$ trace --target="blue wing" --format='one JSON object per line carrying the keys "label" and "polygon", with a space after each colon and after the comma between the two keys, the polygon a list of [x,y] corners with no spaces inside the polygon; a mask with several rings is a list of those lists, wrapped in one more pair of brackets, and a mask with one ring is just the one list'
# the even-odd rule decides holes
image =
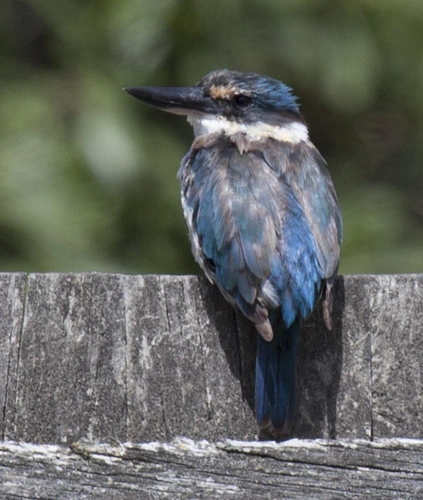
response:
{"label": "blue wing", "polygon": [[266,322],[269,310],[281,306],[285,322],[288,327],[297,316],[305,317],[313,308],[322,279],[331,277],[335,274],[339,256],[338,220],[335,216],[337,205],[336,198],[329,197],[327,188],[332,186],[329,178],[321,174],[325,172],[315,160],[314,149],[299,163],[298,156],[291,155],[277,142],[279,149],[271,159],[260,150],[241,155],[235,146],[224,140],[191,153],[185,158],[180,174],[185,215],[189,226],[195,256],[211,280],[217,284],[225,296],[256,324]]}
{"label": "blue wing", "polygon": [[284,143],[276,143],[274,147],[263,150],[263,157],[268,164],[279,170],[282,181],[289,185],[296,196],[302,208],[317,245],[317,255],[325,278],[333,276],[336,272],[339,263],[340,243],[342,239],[342,221],[339,207],[333,184],[325,167],[326,163],[318,151],[311,143],[291,145]]}
{"label": "blue wing", "polygon": [[255,323],[258,331],[265,340],[259,340],[256,374],[256,413],[259,424],[265,428],[269,421],[276,428],[285,429],[293,413],[293,399],[295,391],[295,345],[300,321],[312,311],[323,283],[332,280],[337,270],[341,235],[341,219],[333,187],[322,158],[311,144],[284,144],[274,141],[243,154],[227,139],[220,138],[206,147],[191,150],[184,159],[179,174],[185,216],[189,227],[194,255],[211,281],[216,283],[228,301],[239,308],[245,316]]}
{"label": "blue wing", "polygon": [[316,254],[321,270],[321,276],[325,285],[323,306],[324,318],[329,329],[332,325],[331,319],[333,298],[332,289],[335,276],[339,265],[340,247],[342,239],[342,221],[340,209],[334,187],[327,169],[325,161],[313,144],[287,144],[275,143],[274,147],[263,150],[263,157],[268,164],[272,166],[280,172],[281,181],[289,185],[298,200],[311,232],[316,246]]}

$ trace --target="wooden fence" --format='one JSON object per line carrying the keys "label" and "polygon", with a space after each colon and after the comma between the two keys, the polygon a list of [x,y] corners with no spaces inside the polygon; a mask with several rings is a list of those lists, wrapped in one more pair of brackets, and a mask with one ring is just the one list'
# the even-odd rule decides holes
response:
{"label": "wooden fence", "polygon": [[255,334],[251,326],[231,308],[202,276],[136,276],[92,273],[82,274],[42,274],[0,273],[0,433],[0,498],[350,498],[357,496],[372,498],[423,498],[423,275],[346,276],[337,278],[333,332],[326,329],[319,310],[303,325],[298,362],[298,412],[293,440],[283,443],[257,442],[253,411]]}

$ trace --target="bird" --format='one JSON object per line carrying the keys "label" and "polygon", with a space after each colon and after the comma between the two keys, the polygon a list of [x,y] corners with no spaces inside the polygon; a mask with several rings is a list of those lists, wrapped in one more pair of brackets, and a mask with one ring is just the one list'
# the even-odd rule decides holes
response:
{"label": "bird", "polygon": [[253,323],[258,334],[255,374],[255,414],[261,439],[284,440],[293,433],[296,399],[296,355],[301,324],[321,300],[325,325],[331,330],[335,279],[339,264],[342,235],[342,218],[336,192],[324,159],[310,140],[307,125],[300,111],[298,100],[290,87],[278,80],[261,74],[223,69],[210,72],[191,87],[129,87],[122,90],[146,103],[167,112],[186,116],[194,131],[194,139],[190,148],[183,158],[177,176],[180,183],[182,207],[189,231],[193,255],[211,283],[217,286],[227,301]]}

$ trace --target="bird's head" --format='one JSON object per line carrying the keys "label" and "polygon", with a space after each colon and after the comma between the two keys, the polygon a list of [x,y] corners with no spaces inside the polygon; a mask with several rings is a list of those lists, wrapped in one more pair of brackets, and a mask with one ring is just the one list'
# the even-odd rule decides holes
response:
{"label": "bird's head", "polygon": [[236,134],[240,132],[251,135],[253,130],[256,138],[273,136],[277,129],[291,127],[297,125],[300,140],[305,140],[307,136],[307,131],[300,113],[296,98],[289,87],[279,81],[266,76],[254,73],[243,73],[224,69],[211,72],[205,76],[193,87],[156,87],[124,88],[126,92],[147,103],[165,111],[188,116],[188,121],[193,125],[196,136],[205,134],[222,132],[228,135]]}

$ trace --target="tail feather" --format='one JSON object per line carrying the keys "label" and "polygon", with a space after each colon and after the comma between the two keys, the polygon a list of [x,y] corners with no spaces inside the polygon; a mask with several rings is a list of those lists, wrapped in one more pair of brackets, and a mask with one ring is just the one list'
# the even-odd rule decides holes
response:
{"label": "tail feather", "polygon": [[297,343],[299,328],[299,320],[288,328],[284,327],[282,320],[271,321],[274,326],[274,338],[270,343],[258,335],[258,342],[256,364],[255,400],[257,421],[262,430],[269,433],[276,438],[281,438],[288,434],[292,423],[295,407],[295,372]]}

